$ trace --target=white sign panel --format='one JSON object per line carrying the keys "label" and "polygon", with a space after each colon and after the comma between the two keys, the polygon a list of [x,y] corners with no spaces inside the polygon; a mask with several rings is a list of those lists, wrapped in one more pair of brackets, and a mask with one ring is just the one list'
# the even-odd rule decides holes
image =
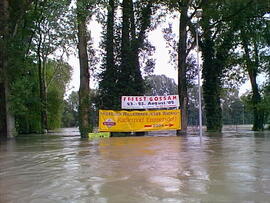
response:
{"label": "white sign panel", "polygon": [[121,105],[122,109],[149,109],[168,108],[178,108],[179,106],[179,96],[177,95],[168,95],[166,96],[122,96],[121,101]]}

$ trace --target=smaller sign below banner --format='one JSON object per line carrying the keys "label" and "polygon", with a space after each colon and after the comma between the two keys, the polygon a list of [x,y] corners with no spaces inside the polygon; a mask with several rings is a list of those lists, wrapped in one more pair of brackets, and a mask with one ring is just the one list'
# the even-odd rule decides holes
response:
{"label": "smaller sign below banner", "polygon": [[122,96],[121,101],[121,105],[122,109],[151,109],[170,108],[178,108],[179,106],[179,96],[177,95],[168,95],[166,96]]}

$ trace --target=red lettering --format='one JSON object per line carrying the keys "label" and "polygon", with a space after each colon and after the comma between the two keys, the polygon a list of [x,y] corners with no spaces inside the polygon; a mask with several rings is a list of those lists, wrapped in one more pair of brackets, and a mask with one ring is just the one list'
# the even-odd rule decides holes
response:
{"label": "red lettering", "polygon": [[173,98],[173,100],[176,100],[177,98],[178,97],[174,95]]}
{"label": "red lettering", "polygon": [[158,101],[158,97],[154,97],[154,101]]}

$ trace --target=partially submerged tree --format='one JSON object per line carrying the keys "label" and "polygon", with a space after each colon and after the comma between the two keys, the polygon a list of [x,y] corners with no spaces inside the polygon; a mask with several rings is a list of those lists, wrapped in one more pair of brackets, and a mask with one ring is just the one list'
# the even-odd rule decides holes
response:
{"label": "partially submerged tree", "polygon": [[7,122],[7,114],[6,93],[6,81],[7,57],[6,53],[8,33],[8,27],[9,15],[8,11],[9,7],[8,3],[10,3],[6,0],[0,2],[0,54],[0,138],[6,138],[11,136],[12,135],[8,135]]}
{"label": "partially submerged tree", "polygon": [[[12,81],[12,77],[10,77],[11,70],[11,62],[17,58],[21,58],[25,52],[24,46],[18,47],[16,41],[20,36],[20,45],[28,44],[26,40],[28,35],[22,32],[22,27],[26,24],[24,20],[25,15],[33,1],[24,0],[19,2],[17,1],[12,1],[4,0],[0,2],[0,22],[1,20],[0,29],[0,96],[1,94],[0,103],[0,137],[4,138],[13,137],[16,133],[14,116],[10,108],[11,104],[9,97],[11,93],[10,90],[10,84]],[[13,51],[16,49],[17,53]],[[21,55],[17,55],[18,52]]]}
{"label": "partially submerged tree", "polygon": [[257,78],[260,72],[264,70],[268,66],[269,68],[269,59],[267,59],[269,56],[269,44],[267,41],[270,37],[269,32],[269,20],[264,16],[269,13],[269,4],[266,2],[253,2],[253,6],[255,3],[255,6],[249,7],[239,20],[240,21],[239,34],[240,45],[241,45],[243,52],[242,56],[243,60],[243,65],[248,73],[251,84],[252,90],[252,104],[254,121],[253,122],[253,131],[264,130],[264,108],[261,108],[262,104],[262,96],[259,89],[258,85]]}
{"label": "partially submerged tree", "polygon": [[221,101],[222,79],[224,71],[228,65],[228,63],[235,40],[235,35],[238,25],[235,21],[240,13],[244,10],[244,5],[239,5],[235,2],[222,3],[218,1],[207,1],[203,6],[203,14],[201,23],[202,31],[202,39],[200,44],[202,52],[203,62],[202,77],[203,75],[203,92],[207,122],[207,130],[210,131],[220,132],[222,129],[222,116]]}
{"label": "partially submerged tree", "polygon": [[89,101],[90,87],[90,77],[88,60],[87,44],[88,40],[87,29],[87,19],[89,15],[88,6],[89,8],[89,1],[87,0],[77,0],[77,12],[78,34],[78,47],[80,67],[80,77],[79,100],[79,126],[82,139],[88,137],[88,134],[91,130],[90,125],[89,127],[90,122],[89,113],[90,105]]}
{"label": "partially submerged tree", "polygon": [[[69,8],[70,0],[52,1],[47,0],[47,1],[36,2],[34,13],[37,17],[34,21],[35,31],[33,34],[33,41],[32,45],[31,50],[36,58],[37,62],[39,83],[40,99],[40,105],[41,129],[48,130],[48,106],[47,102],[48,92],[48,88],[47,67],[49,59],[62,60],[63,55],[69,53],[66,53],[71,43],[73,37],[72,24],[71,26],[72,19],[70,19],[69,12],[70,12]],[[56,52],[62,53],[57,58]],[[68,29],[70,31],[65,31]]]}
{"label": "partially submerged tree", "polygon": [[[189,64],[190,52],[195,46],[195,35],[194,26],[192,22],[192,19],[197,11],[197,7],[196,3],[188,0],[178,0],[174,1],[165,1],[164,4],[168,6],[171,11],[177,11],[179,14],[179,36],[178,40],[173,43],[172,42],[173,39],[171,35],[171,27],[164,30],[164,36],[167,42],[172,45],[172,47],[178,53],[172,52],[171,53],[174,58],[177,57],[177,61],[174,62],[177,63],[178,75],[178,92],[180,101],[181,117],[181,122],[182,130],[177,132],[180,134],[186,133],[188,122],[188,82],[189,84],[188,77],[188,68]],[[191,12],[190,8],[193,8],[193,11]],[[195,66],[192,67],[194,70]]]}

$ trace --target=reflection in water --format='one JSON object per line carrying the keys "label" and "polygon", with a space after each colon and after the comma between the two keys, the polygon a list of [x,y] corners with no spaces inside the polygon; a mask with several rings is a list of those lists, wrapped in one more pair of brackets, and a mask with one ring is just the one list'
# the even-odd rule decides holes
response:
{"label": "reflection in water", "polygon": [[78,137],[43,136],[27,137],[20,137],[12,141],[0,144],[0,202],[102,202],[106,203],[137,202],[241,202],[269,202],[270,196],[270,138],[267,132],[262,135],[241,133],[226,133],[221,136],[205,137],[200,145],[199,137],[126,137],[95,140],[82,140]]}

